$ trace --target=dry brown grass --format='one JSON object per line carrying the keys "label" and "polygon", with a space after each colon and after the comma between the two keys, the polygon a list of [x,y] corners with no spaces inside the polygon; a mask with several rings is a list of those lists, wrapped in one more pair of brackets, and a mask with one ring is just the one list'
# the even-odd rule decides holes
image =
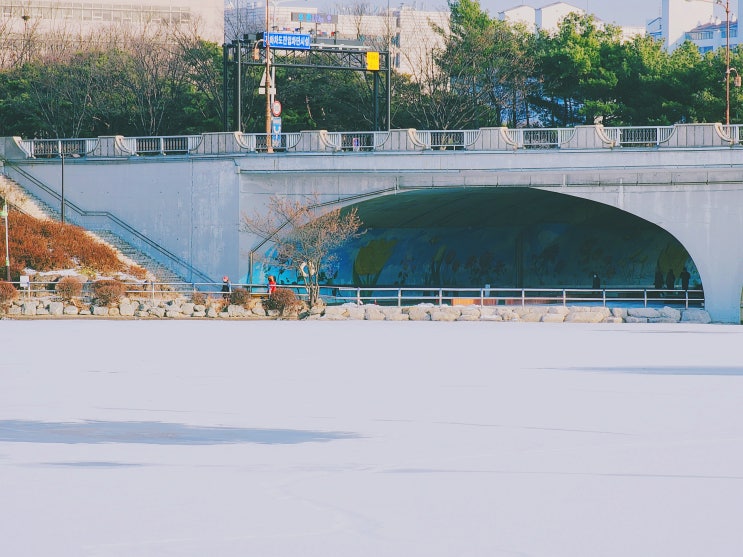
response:
{"label": "dry brown grass", "polygon": [[[128,265],[120,260],[116,251],[109,246],[90,237],[86,231],[80,227],[55,221],[39,219],[10,210],[8,220],[8,239],[10,259],[11,281],[18,281],[25,269],[32,269],[38,272],[43,272],[64,269],[81,268],[101,274],[125,273],[144,279],[148,271],[136,265]],[[5,227],[0,225],[0,246],[5,244]]]}

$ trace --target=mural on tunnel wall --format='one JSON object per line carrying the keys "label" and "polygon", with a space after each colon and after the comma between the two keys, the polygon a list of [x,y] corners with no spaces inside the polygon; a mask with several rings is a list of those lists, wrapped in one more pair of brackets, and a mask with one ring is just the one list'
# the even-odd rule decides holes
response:
{"label": "mural on tunnel wall", "polygon": [[373,230],[362,237],[360,246],[347,246],[333,283],[363,286],[431,286],[479,287],[489,283],[493,287],[590,287],[593,272],[599,273],[603,285],[652,287],[656,269],[659,265],[664,275],[670,267],[677,278],[685,266],[690,273],[692,286],[701,284],[697,270],[683,246],[668,234],[659,233],[647,238],[647,230],[617,234],[612,231],[589,230],[562,224],[537,227],[522,231],[510,229],[464,230]]}
{"label": "mural on tunnel wall", "polygon": [[[691,275],[690,289],[701,288],[700,276],[686,249],[670,234],[655,224],[607,205],[556,193],[526,188],[485,188],[480,190],[420,191],[367,201],[357,206],[365,233],[339,250],[338,267],[326,270],[324,284],[369,287],[407,286],[411,287],[514,288],[591,288],[593,272],[599,275],[603,287],[653,288],[657,271],[665,278],[670,268],[676,278],[675,287],[680,288],[680,274],[685,267]],[[296,273],[290,269],[265,268],[259,263],[253,271],[253,278],[260,282],[269,274],[277,275],[280,283],[296,283]]]}
{"label": "mural on tunnel wall", "polygon": [[[691,273],[690,288],[698,288],[702,284],[697,269],[683,246],[670,235],[658,229],[651,233],[647,229],[625,230],[599,230],[565,224],[534,225],[526,229],[503,228],[473,229],[372,229],[341,251],[339,266],[325,276],[325,284],[364,286],[378,286],[481,287],[488,284],[492,287],[522,287],[529,288],[590,287],[593,272],[599,273],[603,287],[653,287],[656,268],[661,268],[664,277],[670,268],[678,278],[684,266]],[[293,283],[297,280],[293,271],[273,268],[260,268],[260,275],[278,274],[280,283]],[[681,288],[677,278],[676,287]]]}

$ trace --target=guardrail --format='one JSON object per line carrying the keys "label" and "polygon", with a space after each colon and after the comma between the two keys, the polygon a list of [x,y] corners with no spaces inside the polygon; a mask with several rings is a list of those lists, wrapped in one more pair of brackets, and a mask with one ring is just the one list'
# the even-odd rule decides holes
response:
{"label": "guardrail", "polygon": [[[273,135],[272,148],[275,153],[301,152],[387,152],[419,150],[490,151],[582,149],[717,147],[729,147],[740,146],[743,139],[741,125],[701,124],[679,124],[672,126],[626,126],[622,127],[584,126],[573,128],[486,128],[471,130],[433,130],[347,131],[331,132],[320,130],[285,133]],[[23,158],[96,157],[112,157],[194,155],[229,155],[267,152],[267,135],[263,133],[224,132],[198,135],[151,137],[131,137],[115,136],[81,139],[14,139]],[[677,133],[684,128],[685,134]]]}
{"label": "guardrail", "polygon": [[[704,306],[704,295],[702,290],[679,290],[632,288],[507,288],[483,287],[479,288],[371,287],[322,285],[320,289],[320,296],[328,304],[354,303],[359,305],[372,304],[403,307],[426,303],[437,305],[504,305],[524,307],[528,305],[551,305],[566,306],[571,305],[627,307],[659,307],[666,306],[687,308]],[[126,295],[157,299],[170,299],[176,296],[190,297],[197,292],[203,295],[223,298],[223,283],[211,282],[143,282],[127,284]],[[13,284],[28,296],[55,296],[55,282],[34,280],[24,284],[24,288],[17,282]],[[268,296],[268,290],[266,284],[244,283],[233,283],[230,290],[243,289],[253,295]],[[278,287],[292,289],[300,299],[308,298],[305,285],[287,285],[279,284]],[[85,283],[81,298],[91,301],[90,283]]]}

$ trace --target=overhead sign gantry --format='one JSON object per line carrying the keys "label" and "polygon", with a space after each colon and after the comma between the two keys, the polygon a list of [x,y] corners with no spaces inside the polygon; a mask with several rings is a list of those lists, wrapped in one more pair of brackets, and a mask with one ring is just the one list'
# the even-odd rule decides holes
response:
{"label": "overhead sign gantry", "polygon": [[[230,104],[229,93],[233,93],[232,130],[240,130],[242,95],[242,67],[268,67],[266,56],[270,56],[270,67],[371,72],[373,76],[373,87],[371,112],[375,131],[390,129],[391,64],[389,52],[376,50],[357,42],[337,42],[333,39],[313,39],[312,35],[289,33],[260,33],[246,35],[223,46],[224,63],[223,67],[224,103],[223,129],[230,132],[230,121],[228,110]],[[272,75],[264,76],[262,82],[267,79],[270,84],[269,94],[275,93],[275,82]],[[382,101],[387,105],[384,113],[380,110]],[[264,48],[267,40],[269,48]]]}

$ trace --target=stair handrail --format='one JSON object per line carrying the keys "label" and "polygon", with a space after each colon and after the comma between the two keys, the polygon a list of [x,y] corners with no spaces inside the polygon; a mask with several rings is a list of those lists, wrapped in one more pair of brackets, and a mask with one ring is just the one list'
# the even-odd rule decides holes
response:
{"label": "stair handrail", "polygon": [[[167,259],[183,268],[192,274],[198,276],[203,282],[215,282],[213,278],[205,274],[201,271],[168,250],[153,240],[143,234],[127,223],[108,211],[87,211],[82,209],[72,202],[65,199],[65,209],[71,209],[82,218],[94,217],[105,218],[117,225],[136,238],[143,243],[154,249]],[[27,172],[12,161],[2,158],[5,165],[12,168],[27,179],[53,197],[61,202],[62,198],[60,194]]]}

